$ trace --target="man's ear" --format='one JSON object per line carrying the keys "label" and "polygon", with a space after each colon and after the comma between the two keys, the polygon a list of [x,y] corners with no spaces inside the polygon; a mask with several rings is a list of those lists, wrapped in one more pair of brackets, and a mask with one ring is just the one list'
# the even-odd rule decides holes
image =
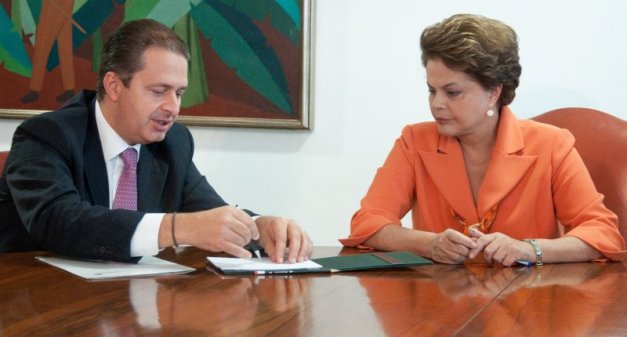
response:
{"label": "man's ear", "polygon": [[103,87],[107,96],[111,101],[115,102],[118,100],[121,90],[124,85],[120,77],[115,73],[109,70],[105,75],[103,79]]}

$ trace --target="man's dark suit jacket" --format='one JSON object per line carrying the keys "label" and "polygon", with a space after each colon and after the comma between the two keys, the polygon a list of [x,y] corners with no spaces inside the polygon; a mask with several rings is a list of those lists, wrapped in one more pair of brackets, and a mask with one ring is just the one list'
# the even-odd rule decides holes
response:
{"label": "man's dark suit jacket", "polygon": [[138,211],[110,210],[107,173],[95,118],[95,92],[85,91],[76,97],[61,109],[36,116],[25,121],[16,129],[9,157],[0,184],[0,251],[14,251],[42,249],[73,257],[115,260],[130,260],[130,241],[137,225],[145,213],[178,211],[183,212],[204,210],[227,205],[198,171],[192,160],[194,146],[192,137],[188,129],[181,125],[174,124],[163,141],[142,146],[138,166]]}

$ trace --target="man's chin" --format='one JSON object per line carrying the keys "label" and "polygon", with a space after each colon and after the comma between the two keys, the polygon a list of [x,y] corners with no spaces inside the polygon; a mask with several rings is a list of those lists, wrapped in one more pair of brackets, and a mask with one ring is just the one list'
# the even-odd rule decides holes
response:
{"label": "man's chin", "polygon": [[160,142],[164,140],[166,136],[166,133],[164,133],[158,136],[153,137],[153,141],[151,142]]}
{"label": "man's chin", "polygon": [[152,132],[152,133],[143,139],[143,144],[147,144],[159,142],[163,141],[165,139],[167,132]]}

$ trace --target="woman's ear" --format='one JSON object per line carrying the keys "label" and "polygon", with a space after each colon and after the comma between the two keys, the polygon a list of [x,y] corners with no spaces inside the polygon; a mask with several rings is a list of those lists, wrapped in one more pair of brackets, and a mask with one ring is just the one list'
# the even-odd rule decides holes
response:
{"label": "woman's ear", "polygon": [[497,106],[498,101],[499,103],[501,93],[503,88],[502,84],[498,84],[489,90],[490,106]]}

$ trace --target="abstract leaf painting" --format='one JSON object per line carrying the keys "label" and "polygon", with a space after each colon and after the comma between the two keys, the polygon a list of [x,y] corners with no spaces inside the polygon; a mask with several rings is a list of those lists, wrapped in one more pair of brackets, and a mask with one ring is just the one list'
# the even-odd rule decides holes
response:
{"label": "abstract leaf painting", "polygon": [[100,52],[107,35],[123,22],[143,18],[151,18],[171,27],[189,46],[192,57],[189,67],[189,86],[183,97],[179,121],[191,125],[309,129],[311,122],[310,100],[311,0],[48,0],[0,0],[0,88],[4,94],[0,98],[0,118],[24,118],[59,107],[79,90],[96,88]]}

